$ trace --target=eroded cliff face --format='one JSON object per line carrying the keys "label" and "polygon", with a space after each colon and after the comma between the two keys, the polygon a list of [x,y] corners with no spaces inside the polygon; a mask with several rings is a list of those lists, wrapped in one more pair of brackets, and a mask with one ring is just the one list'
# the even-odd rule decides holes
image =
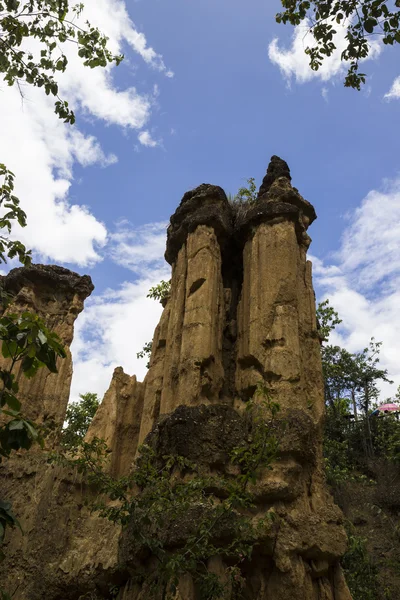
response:
{"label": "eroded cliff face", "polygon": [[[316,217],[314,209],[292,186],[289,168],[283,160],[273,156],[256,201],[247,205],[230,206],[223,189],[206,183],[185,194],[168,227],[166,258],[172,267],[171,293],[155,332],[149,371],[142,384],[118,368],[86,438],[104,437],[112,451],[110,469],[115,476],[128,474],[142,442],[150,445],[159,456],[174,453],[200,464],[205,471],[225,473],[231,451],[246,435],[244,409],[261,381],[281,407],[279,418],[286,424],[278,461],[263,472],[254,487],[255,519],[272,508],[279,517],[279,526],[272,528],[270,536],[256,542],[252,560],[246,567],[244,599],[259,600],[351,600],[339,563],[347,545],[341,515],[326,490],[322,468],[323,384],[310,264],[305,258],[310,241],[306,230]],[[43,490],[39,495],[42,506],[47,498],[48,511],[64,523],[66,532],[57,542],[48,537],[55,523],[46,530],[47,548],[54,547],[51,565],[39,556],[39,569],[32,566],[32,554],[23,556],[32,573],[24,577],[15,600],[101,598],[109,598],[104,590],[107,583],[118,581],[120,600],[148,600],[146,581],[138,582],[134,572],[138,563],[151,570],[152,558],[146,553],[138,557],[129,527],[122,532],[84,510],[81,499],[90,492],[79,487],[70,474],[52,471],[47,480],[41,475]],[[198,591],[190,577],[182,578],[174,600],[198,600]],[[226,566],[221,556],[211,560],[207,568],[222,575]],[[189,534],[193,515],[188,515],[188,524],[179,524],[178,537]],[[40,532],[38,528],[26,543],[26,549]],[[43,507],[41,519],[52,519]],[[171,534],[170,545],[180,543]],[[46,597],[41,595],[46,580]]]}
{"label": "eroded cliff face", "polygon": [[[73,559],[84,569],[86,560],[96,565],[93,552],[79,555],[73,545],[79,548],[84,538],[86,544],[90,543],[90,517],[88,511],[82,520],[83,492],[75,473],[68,473],[47,463],[47,453],[41,452],[39,446],[33,446],[30,451],[13,454],[11,458],[0,463],[0,499],[10,501],[23,529],[9,532],[5,547],[6,560],[1,565],[1,587],[13,594],[12,598],[47,598],[47,588],[51,597],[57,587],[57,582]],[[6,312],[11,313],[33,312],[43,318],[47,327],[59,335],[66,350],[66,358],[57,362],[58,373],[51,373],[44,367],[34,379],[28,380],[20,373],[16,373],[19,384],[19,394],[24,415],[47,427],[51,433],[46,440],[47,450],[55,444],[65,418],[66,409],[69,397],[72,372],[72,360],[69,348],[73,338],[74,322],[83,309],[84,301],[91,293],[94,287],[89,276],[81,276],[62,267],[49,265],[33,265],[28,268],[13,269],[7,276],[1,278],[2,287],[13,298]],[[70,522],[76,535],[72,545]],[[119,533],[114,531],[110,535],[110,545],[113,537]],[[70,545],[72,555],[65,551]]]}

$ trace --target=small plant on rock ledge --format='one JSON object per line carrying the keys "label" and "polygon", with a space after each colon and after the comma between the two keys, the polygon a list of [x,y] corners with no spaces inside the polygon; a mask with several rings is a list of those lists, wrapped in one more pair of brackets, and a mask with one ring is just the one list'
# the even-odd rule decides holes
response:
{"label": "small plant on rock ledge", "polygon": [[234,218],[235,221],[246,218],[246,216],[253,207],[257,199],[257,190],[254,177],[247,180],[247,187],[245,186],[241,187],[235,195],[228,194],[228,200],[231,207]]}
{"label": "small plant on rock ledge", "polygon": [[[167,281],[161,280],[160,283],[150,289],[146,297],[159,301],[164,307],[166,302],[170,296],[171,290],[171,280]],[[150,360],[152,349],[152,341],[144,343],[143,349],[136,353],[137,359],[147,358],[146,368],[150,368]]]}
{"label": "small plant on rock ledge", "polygon": [[[134,557],[137,582],[144,585],[148,600],[159,597],[160,592],[166,600],[174,597],[182,576],[190,574],[202,600],[224,599],[229,588],[230,598],[241,598],[244,584],[243,568],[251,559],[253,551],[260,539],[275,539],[279,528],[273,509],[260,518],[250,516],[256,505],[251,486],[257,483],[261,472],[270,469],[278,457],[280,437],[283,433],[281,422],[276,419],[280,406],[271,400],[264,382],[258,387],[253,399],[248,402],[246,414],[249,421],[249,436],[230,453],[230,464],[236,475],[212,474],[183,456],[175,455],[158,455],[150,445],[143,445],[131,476],[118,479],[111,478],[104,470],[107,451],[105,443],[100,440],[82,444],[79,457],[68,461],[84,474],[88,483],[97,487],[98,498],[91,508],[105,518],[125,527],[131,545],[129,555]],[[222,578],[209,570],[209,561],[216,557],[228,561]],[[155,567],[151,570],[141,565],[139,558],[144,552],[155,557]]]}
{"label": "small plant on rock ledge", "polygon": [[245,186],[240,187],[236,195],[228,194],[228,199],[232,206],[238,205],[249,204],[254,203],[257,199],[257,189],[255,181],[255,178],[249,178],[245,181],[247,182],[247,187]]}
{"label": "small plant on rock ledge", "polygon": [[162,304],[167,300],[170,294],[171,288],[171,280],[167,281],[161,280],[160,283],[150,288],[149,293],[148,291],[147,297],[153,299],[158,300]]}
{"label": "small plant on rock ledge", "polygon": [[150,368],[150,360],[152,349],[152,341],[150,342],[146,342],[141,351],[137,352],[136,356],[138,360],[139,359],[142,359],[146,357],[147,357],[148,361],[146,364],[146,368]]}

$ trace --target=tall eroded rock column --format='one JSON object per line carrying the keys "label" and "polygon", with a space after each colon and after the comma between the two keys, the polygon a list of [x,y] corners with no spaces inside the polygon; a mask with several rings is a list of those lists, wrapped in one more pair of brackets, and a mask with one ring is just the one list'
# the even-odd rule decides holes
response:
{"label": "tall eroded rock column", "polygon": [[[304,408],[304,395],[308,396],[308,403],[319,404],[320,414],[323,408],[321,397],[323,386],[318,342],[316,338],[315,302],[311,279],[311,264],[306,261],[306,253],[311,240],[306,232],[309,225],[316,217],[314,209],[290,184],[290,175],[286,163],[274,156],[256,202],[248,211],[237,219],[236,229],[243,241],[243,284],[241,297],[238,307],[238,345],[236,379],[237,391],[241,397],[251,396],[260,377],[271,385],[279,395],[280,404],[285,408]],[[307,365],[312,365],[317,378],[306,392],[309,373]]]}
{"label": "tall eroded rock column", "polygon": [[[322,440],[324,405],[323,382],[310,264],[305,257],[311,241],[306,231],[316,217],[314,209],[291,184],[290,172],[286,162],[273,156],[256,200],[245,204],[230,204],[221,188],[204,184],[184,196],[168,227],[166,258],[172,265],[171,293],[155,335],[150,368],[144,382],[144,405],[139,441],[148,443],[159,456],[178,454],[199,465],[206,473],[226,475],[231,472],[230,455],[232,449],[246,439],[245,408],[261,383],[280,408],[279,419],[285,428],[278,457],[270,469],[265,469],[252,488],[254,503],[253,516],[257,520],[273,510],[277,518],[276,525],[266,537],[254,541],[252,560],[242,568],[245,581],[243,598],[254,600],[351,600],[340,566],[340,558],[346,549],[346,538],[339,511],[326,489],[323,473]],[[121,556],[134,575],[139,558],[132,553],[128,529],[121,538]],[[199,600],[199,591],[191,577],[182,579],[176,600]],[[144,600],[149,592],[145,583],[126,587],[122,600]],[[222,576],[229,563],[228,557],[220,556],[209,561],[209,568]],[[188,523],[174,524],[177,530],[189,528],[196,519],[188,514]],[[172,548],[180,542],[172,537],[166,541]]]}
{"label": "tall eroded rock column", "polygon": [[[160,536],[147,545],[137,533],[134,511],[129,524],[121,530],[85,511],[84,498],[92,493],[64,471],[56,472],[48,465],[38,467],[38,508],[29,514],[13,481],[9,480],[10,498],[26,513],[28,551],[10,579],[11,583],[23,580],[15,600],[40,600],[44,593],[49,600],[78,600],[90,593],[92,598],[110,598],[109,588],[117,583],[119,600],[160,600],[166,596],[165,579],[154,592],[160,556],[169,556],[197,541],[198,528],[226,494],[226,482],[234,482],[239,470],[231,459],[234,448],[247,448],[253,431],[245,409],[260,383],[280,409],[272,431],[285,431],[279,442],[279,453],[248,487],[253,504],[246,515],[255,523],[267,520],[271,525],[250,534],[251,558],[236,561],[229,552],[236,529],[228,525],[212,529],[211,551],[200,557],[201,565],[226,583],[223,600],[236,600],[225,570],[234,563],[240,570],[244,600],[352,600],[339,565],[347,544],[340,510],[335,506],[324,482],[322,450],[324,402],[322,371],[310,263],[305,259],[310,241],[306,230],[316,217],[314,209],[292,186],[289,168],[283,160],[273,156],[256,200],[245,204],[229,203],[222,189],[206,183],[185,194],[168,227],[166,258],[172,267],[171,291],[154,336],[149,370],[142,384],[118,368],[87,435],[88,442],[96,436],[105,438],[111,449],[110,471],[115,476],[128,475],[143,442],[151,449],[159,472],[171,455],[177,455],[196,465],[203,479],[214,478],[198,502],[188,503],[181,512],[163,510]],[[78,276],[60,280],[60,294],[53,299],[51,281],[45,267],[39,267],[40,287],[24,276],[15,288],[17,305],[38,310],[67,343],[75,315],[89,289]],[[53,397],[44,377],[34,392],[24,391],[30,407],[37,398],[40,415],[48,414],[52,405],[65,405],[63,384],[60,378],[57,398]],[[197,578],[185,573],[172,600],[203,600]],[[31,470],[26,469],[25,494],[33,495]],[[59,522],[69,523],[55,541],[54,530]],[[8,564],[18,560],[19,546],[15,545]],[[156,535],[150,521],[148,536]],[[182,475],[175,469],[171,476],[179,479]],[[133,491],[140,494],[146,482]],[[52,414],[57,421],[62,411]],[[267,413],[264,425],[271,425]],[[190,469],[183,475],[190,481]],[[64,269],[53,274],[62,277]],[[207,505],[206,496],[214,501]]]}
{"label": "tall eroded rock column", "polygon": [[194,190],[185,194],[169,225],[166,258],[172,265],[171,295],[165,308],[155,337],[150,369],[145,381],[143,416],[140,437],[141,443],[151,430],[159,415],[170,413],[179,406],[218,402],[223,385],[224,373],[222,362],[222,343],[225,307],[222,273],[221,246],[231,233],[231,216],[229,203],[223,190],[216,186],[203,184]]}
{"label": "tall eroded rock column", "polygon": [[[8,530],[4,548],[5,560],[2,564],[1,588],[8,591],[15,600],[70,599],[74,593],[73,586],[76,581],[85,587],[88,576],[100,563],[104,569],[109,555],[101,539],[96,547],[98,526],[83,506],[85,489],[80,484],[76,473],[56,466],[48,460],[47,448],[52,447],[65,419],[72,374],[72,359],[70,350],[76,318],[83,309],[84,301],[94,289],[90,276],[81,276],[62,267],[50,265],[33,265],[28,268],[17,268],[1,279],[1,287],[13,297],[6,312],[19,314],[27,310],[41,317],[49,329],[58,334],[65,347],[67,357],[57,361],[58,373],[50,373],[47,368],[40,369],[34,378],[26,379],[21,372],[16,372],[19,385],[18,397],[21,401],[23,414],[49,429],[54,435],[46,437],[46,449],[44,453],[38,444],[26,452],[12,453],[10,458],[0,462],[0,498],[11,503],[22,529]],[[106,523],[102,523],[109,536],[107,542],[109,551],[113,539],[116,548],[119,531]]]}
{"label": "tall eroded rock column", "polygon": [[13,269],[0,282],[3,287],[13,298],[11,303],[7,309],[9,313],[20,313],[27,311],[37,314],[43,319],[47,327],[58,335],[63,343],[67,354],[66,358],[57,360],[58,373],[51,373],[46,369],[41,369],[33,379],[28,380],[20,372],[16,371],[19,388],[18,396],[22,402],[24,415],[39,423],[46,421],[53,424],[57,430],[61,429],[64,419],[69,396],[72,374],[72,359],[69,347],[73,339],[74,323],[78,315],[83,309],[84,300],[90,295],[94,288],[89,275],[81,276],[62,267],[51,265],[31,265],[33,266]]}

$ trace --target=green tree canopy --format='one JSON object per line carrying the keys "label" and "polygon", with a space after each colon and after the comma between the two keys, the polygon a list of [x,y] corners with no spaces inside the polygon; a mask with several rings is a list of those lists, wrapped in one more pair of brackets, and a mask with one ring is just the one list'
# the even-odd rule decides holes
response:
{"label": "green tree canopy", "polygon": [[[75,44],[79,55],[84,65],[92,68],[100,66],[104,67],[111,62],[120,63],[123,57],[113,55],[107,47],[107,37],[87,21],[82,28],[79,19],[84,7],[82,3],[73,5],[67,0],[0,0],[0,72],[9,86],[24,83],[43,89],[46,94],[55,97],[55,112],[66,122],[73,124],[75,120],[74,112],[70,109],[67,101],[59,97],[59,88],[56,75],[65,71],[68,65],[68,59],[65,53],[66,44]],[[36,44],[31,44],[30,40],[35,40]]]}
{"label": "green tree canopy", "polygon": [[81,401],[70,403],[67,409],[66,416],[66,427],[63,429],[61,442],[64,448],[68,450],[75,450],[81,444],[100,403],[97,394],[93,393],[87,393],[85,394],[80,394]]}
{"label": "green tree canopy", "polygon": [[277,23],[289,23],[295,26],[304,24],[312,35],[315,44],[305,47],[305,52],[309,56],[311,69],[317,71],[327,57],[331,56],[337,48],[338,32],[340,27],[347,26],[346,45],[341,54],[342,61],[347,61],[348,69],[343,85],[359,90],[366,80],[366,74],[359,71],[360,61],[368,57],[371,50],[370,39],[379,39],[386,45],[393,45],[400,42],[400,0],[391,1],[387,0],[280,0],[284,10],[276,15]]}

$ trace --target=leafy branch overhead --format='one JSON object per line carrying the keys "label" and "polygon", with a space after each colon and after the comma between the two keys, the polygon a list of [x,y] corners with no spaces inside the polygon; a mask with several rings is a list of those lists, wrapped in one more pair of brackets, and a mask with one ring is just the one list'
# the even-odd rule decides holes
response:
{"label": "leafy branch overhead", "polygon": [[[20,207],[20,201],[14,194],[14,175],[5,165],[0,163],[0,178],[3,178],[0,188],[0,207],[2,211],[0,218],[0,263],[7,263],[7,258],[12,259],[17,257],[23,265],[28,266],[31,264],[31,252],[26,250],[25,246],[19,241],[11,239],[9,236],[11,232],[13,221],[17,223],[22,227],[26,227],[26,214]],[[4,235],[3,231],[6,231],[8,235]]]}
{"label": "leafy branch overhead", "polygon": [[[59,98],[59,86],[55,75],[67,71],[68,59],[64,51],[65,45],[71,43],[76,45],[78,56],[82,59],[83,65],[91,68],[98,67],[105,67],[112,62],[119,64],[124,57],[120,55],[113,55],[107,46],[108,38],[87,21],[81,27],[79,19],[84,8],[82,3],[71,5],[69,0],[30,0],[23,2],[19,0],[0,0],[0,72],[8,85],[26,83],[45,90],[45,94],[55,96],[55,113],[66,122],[73,124],[76,118],[67,101]],[[32,44],[33,40],[40,44]]]}
{"label": "leafy branch overhead", "polygon": [[400,7],[400,0],[391,1],[387,0],[280,0],[284,10],[276,15],[276,22],[296,26],[303,25],[313,37],[313,44],[306,47],[305,52],[309,56],[311,69],[317,71],[322,66],[323,62],[337,50],[338,44],[339,28],[346,27],[346,44],[341,54],[341,60],[346,62],[348,69],[344,81],[345,86],[359,90],[366,80],[366,74],[359,71],[360,62],[371,54],[371,45],[369,41],[379,39],[386,45],[393,45],[400,42],[400,10],[395,9]]}

